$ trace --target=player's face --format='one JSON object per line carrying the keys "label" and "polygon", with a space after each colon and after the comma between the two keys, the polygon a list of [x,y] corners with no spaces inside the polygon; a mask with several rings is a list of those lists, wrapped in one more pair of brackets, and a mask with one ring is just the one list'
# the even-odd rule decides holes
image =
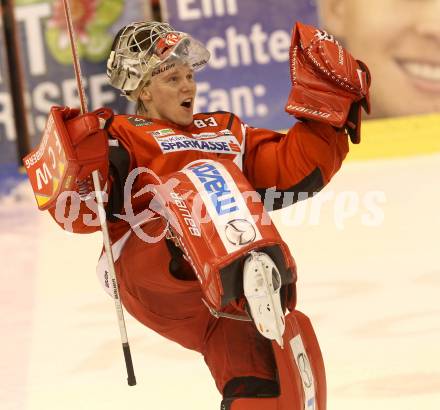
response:
{"label": "player's face", "polygon": [[440,111],[440,0],[375,0],[363,1],[341,0],[320,0],[322,4],[333,6],[333,16],[322,23],[330,32],[343,40],[344,44],[354,57],[364,61],[370,68],[372,75],[371,97],[372,101],[372,115],[376,117],[399,116]]}
{"label": "player's face", "polygon": [[194,100],[196,92],[196,85],[193,75],[193,71],[186,65],[179,65],[161,72],[153,76],[149,85],[145,87],[140,96],[147,110],[149,118],[154,118],[169,121],[182,126],[188,126],[193,120],[193,116]]}

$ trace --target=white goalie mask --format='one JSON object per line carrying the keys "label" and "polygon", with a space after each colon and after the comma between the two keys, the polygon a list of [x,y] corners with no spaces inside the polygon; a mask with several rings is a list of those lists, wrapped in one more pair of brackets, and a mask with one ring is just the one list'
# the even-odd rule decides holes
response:
{"label": "white goalie mask", "polygon": [[197,71],[203,68],[210,58],[210,54],[203,44],[186,33],[175,31],[168,23],[152,22],[136,22],[123,27],[116,36],[107,63],[107,72],[111,85],[121,91],[130,101],[136,101],[140,85],[144,84],[155,75],[179,64],[187,64],[192,69]]}

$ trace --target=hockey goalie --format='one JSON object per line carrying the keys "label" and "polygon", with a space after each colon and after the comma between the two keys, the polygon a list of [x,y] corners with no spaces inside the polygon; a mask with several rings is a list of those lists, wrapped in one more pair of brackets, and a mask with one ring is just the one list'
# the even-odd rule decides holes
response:
{"label": "hockey goalie", "polygon": [[[223,397],[222,410],[326,410],[326,382],[323,361],[315,334],[307,316],[296,310],[296,266],[289,249],[278,233],[267,212],[292,204],[301,192],[314,193],[322,189],[339,169],[348,151],[348,141],[360,143],[361,108],[369,112],[369,72],[365,64],[355,59],[329,34],[298,22],[293,29],[290,52],[291,87],[285,110],[299,120],[286,134],[249,126],[231,112],[193,113],[196,85],[194,73],[204,67],[209,59],[209,51],[192,36],[159,22],[136,22],[123,27],[115,38],[107,65],[108,80],[129,100],[136,103],[136,114],[116,116],[106,107],[83,115],[76,108],[52,107],[40,148],[25,161],[39,207],[47,210],[62,227],[78,233],[89,233],[100,229],[96,221],[96,207],[90,174],[97,169],[107,198],[105,210],[110,234],[121,301],[128,312],[145,325],[167,338],[202,354]],[[42,184],[36,169],[45,157],[56,182],[49,186]],[[107,291],[112,294],[106,275],[106,260],[102,254],[97,270]],[[77,217],[67,228],[60,216],[72,213],[73,207]]]}

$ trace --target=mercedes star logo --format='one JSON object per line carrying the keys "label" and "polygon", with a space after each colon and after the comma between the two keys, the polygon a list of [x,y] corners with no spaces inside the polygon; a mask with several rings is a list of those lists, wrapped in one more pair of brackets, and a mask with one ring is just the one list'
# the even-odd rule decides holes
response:
{"label": "mercedes star logo", "polygon": [[256,232],[254,227],[248,220],[242,219],[236,219],[229,221],[226,225],[225,232],[226,237],[230,243],[237,246],[240,245],[245,245],[254,241],[256,237]]}

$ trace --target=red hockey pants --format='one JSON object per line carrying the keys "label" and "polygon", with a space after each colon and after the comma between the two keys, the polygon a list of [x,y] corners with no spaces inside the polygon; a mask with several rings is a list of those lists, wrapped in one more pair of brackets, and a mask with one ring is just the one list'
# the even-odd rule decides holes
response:
{"label": "red hockey pants", "polygon": [[[217,319],[212,316],[202,301],[202,294],[199,284],[186,261],[182,259],[184,265],[179,273],[188,280],[179,280],[170,273],[169,268],[171,257],[165,238],[156,243],[146,243],[133,233],[125,245],[120,257],[116,263],[116,269],[120,285],[121,299],[127,311],[143,324],[167,338],[176,342],[185,347],[202,353],[221,394],[226,383],[236,377],[251,376],[274,380],[276,376],[275,363],[270,342],[259,334],[252,323],[222,318]],[[142,228],[151,236],[159,236],[164,227],[162,220],[154,220]]]}

